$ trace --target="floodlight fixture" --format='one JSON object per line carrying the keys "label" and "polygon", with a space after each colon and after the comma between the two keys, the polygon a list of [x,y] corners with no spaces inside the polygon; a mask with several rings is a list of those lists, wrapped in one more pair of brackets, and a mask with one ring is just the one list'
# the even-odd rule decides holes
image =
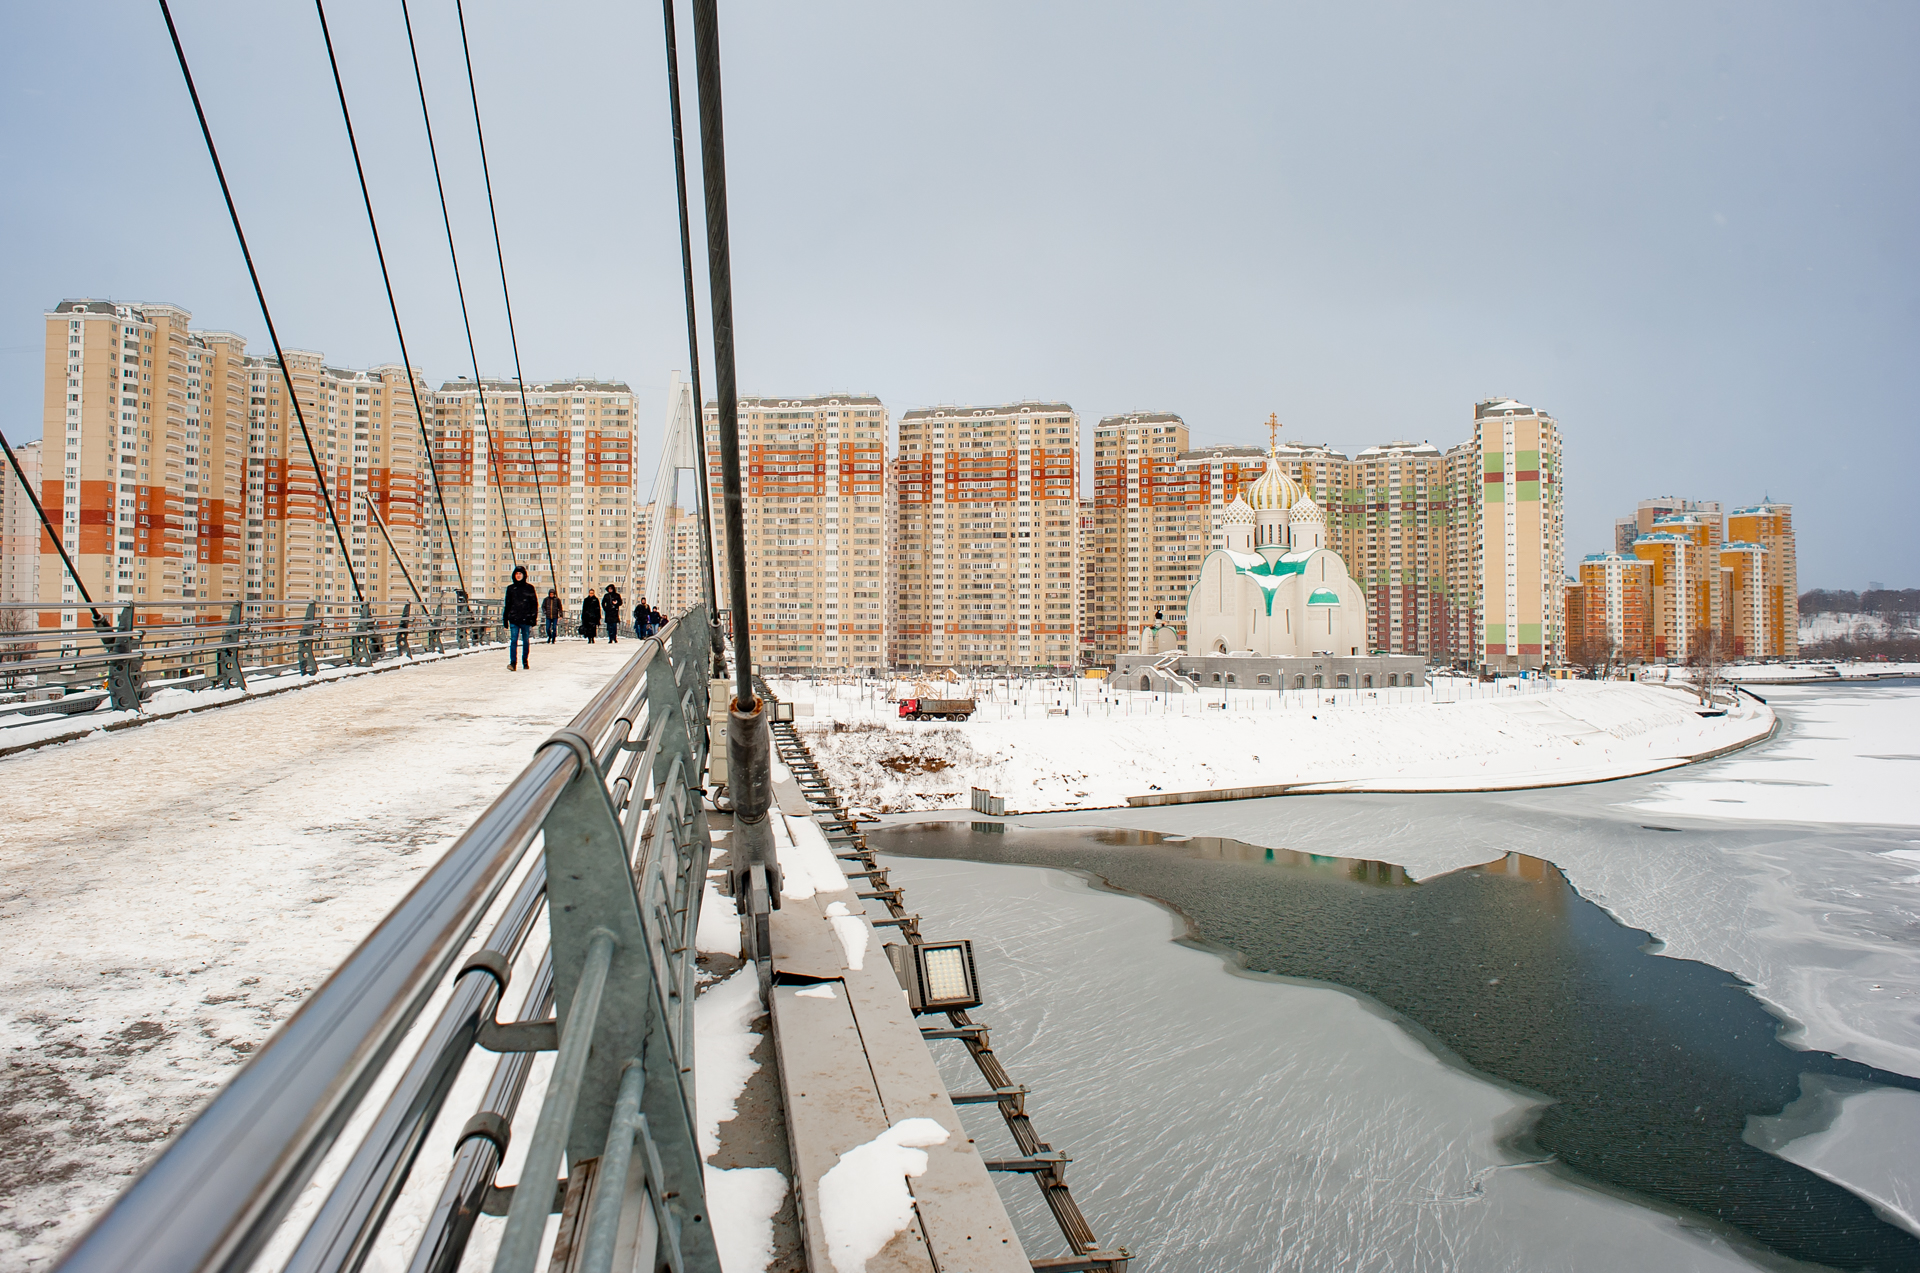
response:
{"label": "floodlight fixture", "polygon": [[910,1008],[916,1014],[952,1011],[978,1006],[981,1002],[971,940],[962,939],[913,945],[888,944],[885,951],[908,998]]}

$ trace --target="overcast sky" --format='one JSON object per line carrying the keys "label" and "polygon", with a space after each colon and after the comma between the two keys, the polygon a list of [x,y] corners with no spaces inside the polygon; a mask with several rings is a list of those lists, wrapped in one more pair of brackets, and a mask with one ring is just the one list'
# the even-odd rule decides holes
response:
{"label": "overcast sky", "polygon": [[[1390,439],[1465,441],[1475,399],[1508,394],[1553,413],[1565,431],[1569,560],[1611,547],[1612,518],[1654,494],[1795,504],[1802,586],[1920,585],[1915,413],[1920,325],[1920,7],[1910,3],[1475,5],[780,4],[722,0],[740,387],[747,393],[877,392],[890,407],[1064,398],[1086,421],[1137,408],[1180,412],[1198,444],[1265,442],[1264,418],[1277,410],[1290,438],[1355,448]],[[0,34],[1,419],[11,440],[39,434],[44,310],[70,296],[170,301],[266,350],[261,323],[154,3],[6,4]],[[644,3],[471,3],[466,7],[527,376],[618,376],[653,410],[686,356],[659,10]],[[312,6],[180,0],[174,6],[284,340],[353,367],[398,357]],[[415,361],[435,380],[469,373],[397,0],[336,0],[328,6]],[[450,0],[413,0],[485,375],[512,373]],[[682,41],[693,134],[691,18],[682,5]]]}

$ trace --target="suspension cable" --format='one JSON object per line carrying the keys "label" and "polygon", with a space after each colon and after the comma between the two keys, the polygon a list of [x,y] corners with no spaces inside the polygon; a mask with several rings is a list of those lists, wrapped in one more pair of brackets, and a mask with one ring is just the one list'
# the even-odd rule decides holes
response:
{"label": "suspension cable", "polygon": [[340,525],[325,474],[291,379],[291,375],[226,176],[167,0],[158,0],[223,196],[279,366],[316,478],[317,483],[353,589],[355,602],[364,608],[366,603],[352,561],[349,545]]}
{"label": "suspension cable", "polygon": [[[408,351],[390,275],[350,112],[322,0],[314,0],[322,32],[376,252],[402,357],[403,370],[416,410],[416,416],[436,493],[440,492],[440,482],[434,450]],[[439,498],[443,524],[456,570],[460,591],[465,592],[465,584],[442,493]],[[382,522],[381,530],[412,588],[414,583]],[[368,498],[365,502],[371,510],[373,502]]]}
{"label": "suspension cable", "polygon": [[730,603],[735,651],[735,709],[749,712],[757,701],[753,691],[744,540],[744,511],[741,476],[725,164],[717,0],[694,0],[697,88],[699,101],[719,439],[721,452]]}
{"label": "suspension cable", "polygon": [[384,521],[370,496],[362,494],[361,498],[386,543],[395,563],[399,565],[411,591],[425,610],[427,602],[407,568],[403,557],[395,545]]}
{"label": "suspension cable", "polygon": [[456,9],[480,155],[508,326],[523,420],[533,464],[536,493],[552,584],[556,589],[559,581],[553,552],[550,528],[545,510],[543,485],[540,481],[539,462],[532,429],[513,318],[501,237],[497,218],[473,68],[461,0],[456,0]]}
{"label": "suspension cable", "polygon": [[82,600],[88,604],[96,629],[109,626],[93,603],[92,599],[72,560],[68,555],[61,539],[54,529],[37,494],[33,490],[13,450],[5,437],[4,432],[0,430],[0,448],[4,449],[6,458],[32,505],[41,523],[81,596]]}
{"label": "suspension cable", "polygon": [[689,349],[691,389],[694,403],[695,452],[698,474],[696,483],[702,546],[702,583],[716,650],[720,648],[707,451],[704,432],[704,408],[701,385],[695,286],[690,241],[689,217],[674,6],[676,0],[663,0],[663,7],[672,138]]}
{"label": "suspension cable", "polygon": [[517,545],[508,513],[507,502],[494,453],[494,440],[486,404],[484,382],[481,377],[450,216],[416,45],[406,0],[400,1],[429,149],[463,324],[473,370],[482,428],[486,435],[489,472],[499,499],[511,557],[518,564]]}

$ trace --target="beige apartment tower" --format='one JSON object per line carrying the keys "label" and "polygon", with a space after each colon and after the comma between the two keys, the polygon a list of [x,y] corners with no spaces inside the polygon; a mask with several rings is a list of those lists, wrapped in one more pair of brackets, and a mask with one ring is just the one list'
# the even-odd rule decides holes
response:
{"label": "beige apartment tower", "polygon": [[436,458],[459,556],[459,569],[448,556],[436,503],[431,530],[434,587],[447,596],[463,581],[471,597],[502,598],[514,565],[524,565],[540,596],[554,587],[574,615],[586,593],[613,583],[630,603],[636,596],[633,540],[637,481],[634,397],[626,383],[585,379],[535,382],[522,386],[511,380],[486,379],[481,388],[465,377],[443,383],[430,397]]}
{"label": "beige apartment tower", "polygon": [[1510,398],[1484,400],[1475,406],[1473,447],[1478,456],[1482,491],[1477,508],[1476,587],[1482,618],[1481,667],[1500,674],[1543,668],[1564,658],[1561,614],[1564,542],[1558,425],[1554,418]]}
{"label": "beige apartment tower", "polygon": [[[171,304],[69,299],[46,314],[41,500],[89,592],[96,601],[158,607],[168,603],[237,601],[243,599],[247,433],[244,340],[230,333],[191,330],[189,311]],[[41,543],[38,591],[42,602],[76,602],[80,598],[51,543]],[[42,612],[41,624],[73,627],[75,613]]]}
{"label": "beige apartment tower", "polygon": [[[0,602],[31,602],[39,600],[40,556],[48,546],[44,530],[28,493],[37,499],[41,489],[42,441],[37,440],[12,447],[25,481],[25,486],[9,464],[0,475]],[[20,626],[38,626],[33,614],[19,611],[16,619],[0,614],[0,631],[16,630]],[[59,570],[58,557],[52,555],[54,568]]]}
{"label": "beige apartment tower", "polygon": [[1748,644],[1739,652],[1745,657],[1798,657],[1797,559],[1791,505],[1769,501],[1735,510],[1727,518],[1727,549],[1746,544],[1762,551],[1757,558],[1749,558],[1750,586],[1762,595],[1745,598],[1751,614],[1758,616]]}
{"label": "beige apartment tower", "polygon": [[[432,401],[423,379],[396,364],[358,371],[329,366],[320,353],[288,349],[285,370],[271,357],[247,359],[247,491],[246,592],[248,601],[318,602],[328,610],[353,604],[357,579],[361,598],[373,603],[401,603],[428,597],[426,506],[430,497],[417,404]],[[348,554],[343,557],[289,393],[298,401],[333,509],[347,538]]]}
{"label": "beige apartment tower", "polygon": [[1087,649],[1092,660],[1110,666],[1117,655],[1137,652],[1142,631],[1164,624],[1174,626],[1177,645],[1184,646],[1188,594],[1212,540],[1209,472],[1185,461],[1190,449],[1188,428],[1180,417],[1171,413],[1141,412],[1103,418],[1093,431],[1094,511],[1092,535],[1080,548],[1088,563],[1090,589],[1084,606],[1093,642]]}
{"label": "beige apartment tower", "polygon": [[[734,607],[724,572],[716,579],[721,607],[733,610],[733,623],[749,622],[755,662],[770,669],[885,667],[890,663],[893,495],[887,459],[889,416],[880,400],[870,395],[836,394],[813,397],[742,397],[738,402],[748,595],[744,607]],[[724,507],[717,406],[709,402],[704,409],[711,508]],[[725,519],[715,515],[714,547],[718,560],[726,560]]]}
{"label": "beige apartment tower", "polygon": [[944,406],[910,410],[901,417],[899,456],[894,468],[898,495],[895,663],[922,667],[1071,667],[1078,651],[1075,620],[1078,573],[1078,417],[1065,402],[1023,402],[996,406]]}

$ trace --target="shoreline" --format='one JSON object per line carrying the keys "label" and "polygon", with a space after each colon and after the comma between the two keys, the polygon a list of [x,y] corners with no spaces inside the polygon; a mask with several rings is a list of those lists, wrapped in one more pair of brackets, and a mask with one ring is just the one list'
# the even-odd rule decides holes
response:
{"label": "shoreline", "polygon": [[1036,704],[985,702],[973,721],[941,724],[897,721],[882,694],[850,699],[811,694],[804,683],[777,684],[775,692],[803,706],[799,724],[819,761],[855,813],[910,816],[970,809],[972,788],[1004,798],[1006,817],[1326,794],[1430,794],[1516,791],[1595,784],[1665,772],[1740,750],[1773,737],[1780,722],[1771,708],[1747,695],[1716,715],[1703,717],[1691,691],[1657,684],[1569,682],[1457,701],[1422,692],[1411,701],[1241,699],[1224,709],[1111,690],[1088,714],[1032,716]]}

